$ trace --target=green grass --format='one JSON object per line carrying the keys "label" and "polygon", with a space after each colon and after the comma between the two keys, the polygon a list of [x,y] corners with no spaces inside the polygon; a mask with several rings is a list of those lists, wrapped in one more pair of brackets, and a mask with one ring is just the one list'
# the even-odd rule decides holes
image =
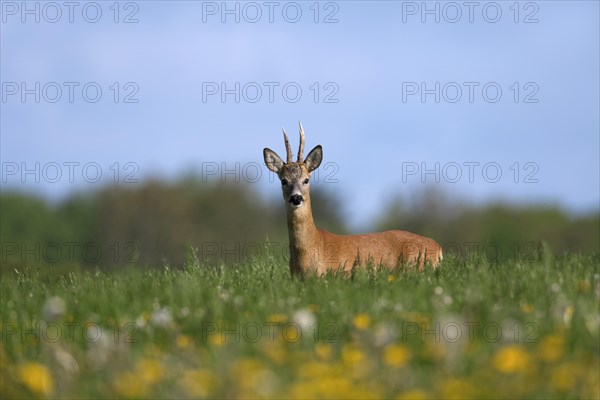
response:
{"label": "green grass", "polygon": [[491,265],[483,261],[445,260],[437,271],[360,271],[350,279],[336,276],[292,280],[284,260],[265,258],[232,268],[201,266],[192,258],[184,270],[131,268],[116,272],[71,273],[58,276],[45,269],[5,273],[0,283],[2,325],[0,397],[111,397],[326,398],[600,398],[599,334],[600,262],[598,255],[570,255],[555,258],[547,253],[531,263],[514,261]]}

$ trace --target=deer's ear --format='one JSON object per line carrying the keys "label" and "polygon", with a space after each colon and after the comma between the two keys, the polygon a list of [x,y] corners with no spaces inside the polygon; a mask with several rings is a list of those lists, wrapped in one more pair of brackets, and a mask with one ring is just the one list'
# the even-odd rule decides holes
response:
{"label": "deer's ear", "polygon": [[311,172],[319,167],[322,161],[323,155],[322,149],[321,145],[317,145],[316,147],[311,150],[304,161],[304,165],[305,164],[309,172]]}
{"label": "deer's ear", "polygon": [[278,156],[275,152],[268,148],[264,148],[263,153],[265,163],[268,169],[278,174],[284,164],[283,160]]}

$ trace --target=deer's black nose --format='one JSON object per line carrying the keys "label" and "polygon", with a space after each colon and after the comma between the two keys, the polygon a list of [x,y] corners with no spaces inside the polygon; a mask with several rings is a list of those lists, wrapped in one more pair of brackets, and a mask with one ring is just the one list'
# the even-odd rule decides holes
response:
{"label": "deer's black nose", "polygon": [[293,195],[290,197],[290,201],[294,206],[298,206],[303,202],[303,198],[301,195],[295,194],[297,195]]}

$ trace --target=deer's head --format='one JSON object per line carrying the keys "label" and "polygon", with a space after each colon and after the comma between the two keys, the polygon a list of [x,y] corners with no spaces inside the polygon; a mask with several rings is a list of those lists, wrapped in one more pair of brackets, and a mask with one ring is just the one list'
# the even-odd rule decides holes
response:
{"label": "deer's head", "polygon": [[304,132],[301,123],[299,127],[300,142],[297,161],[292,161],[292,152],[287,135],[283,129],[283,132],[287,156],[287,160],[285,163],[275,152],[268,148],[263,149],[264,160],[268,169],[276,173],[281,182],[283,194],[287,207],[294,209],[302,206],[309,197],[309,187],[311,172],[318,168],[322,160],[323,155],[321,145],[318,145],[312,149],[304,160],[302,160],[304,147]]}

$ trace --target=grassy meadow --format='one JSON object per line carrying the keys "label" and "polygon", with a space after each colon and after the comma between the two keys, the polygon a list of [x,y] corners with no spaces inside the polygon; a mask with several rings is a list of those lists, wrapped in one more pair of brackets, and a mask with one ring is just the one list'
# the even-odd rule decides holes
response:
{"label": "grassy meadow", "polygon": [[447,398],[600,398],[600,354],[599,341],[600,255],[553,255],[545,250],[532,260],[513,260],[490,264],[484,259],[446,259],[438,270],[359,271],[350,278],[331,276],[293,280],[283,258],[264,256],[230,268],[201,265],[192,253],[184,268],[132,268],[108,272],[97,270],[56,274],[46,268],[5,271],[0,282],[1,294],[0,397],[5,398],[385,398],[406,399]]}

